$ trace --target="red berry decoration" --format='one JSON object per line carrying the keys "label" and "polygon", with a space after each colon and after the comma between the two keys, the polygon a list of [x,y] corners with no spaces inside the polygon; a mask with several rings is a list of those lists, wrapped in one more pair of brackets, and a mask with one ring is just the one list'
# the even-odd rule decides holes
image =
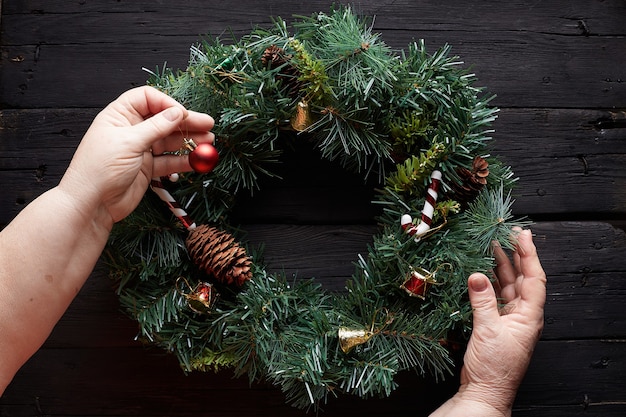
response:
{"label": "red berry decoration", "polygon": [[213,171],[219,160],[219,155],[217,149],[209,143],[204,142],[197,145],[189,154],[189,162],[192,168],[195,172],[204,174]]}

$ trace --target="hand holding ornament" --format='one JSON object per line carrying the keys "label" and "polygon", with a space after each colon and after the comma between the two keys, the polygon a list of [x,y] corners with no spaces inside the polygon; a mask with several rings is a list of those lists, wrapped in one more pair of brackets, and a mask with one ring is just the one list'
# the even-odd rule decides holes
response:
{"label": "hand holding ornament", "polygon": [[215,139],[211,131],[215,121],[208,115],[187,110],[175,100],[154,88],[146,86],[130,90],[124,93],[99,113],[82,139],[59,185],[42,194],[19,213],[0,233],[0,352],[0,395],[20,367],[42,344],[92,271],[105,245],[114,222],[121,220],[134,210],[144,195],[152,178],[166,176],[175,172],[192,170],[187,156],[178,156],[173,153],[183,145],[182,129],[186,129],[198,144],[210,143]]}
{"label": "hand holding ornament", "polygon": [[81,142],[67,172],[60,185],[66,192],[74,194],[85,203],[102,204],[115,223],[125,217],[138,205],[152,178],[168,175],[172,173],[191,170],[188,155],[179,156],[171,154],[183,145],[180,132],[185,129],[197,144],[213,142],[214,136],[210,131],[214,125],[214,119],[208,115],[187,110],[178,102],[154,88],[145,86],[127,91],[105,108],[95,119]]}

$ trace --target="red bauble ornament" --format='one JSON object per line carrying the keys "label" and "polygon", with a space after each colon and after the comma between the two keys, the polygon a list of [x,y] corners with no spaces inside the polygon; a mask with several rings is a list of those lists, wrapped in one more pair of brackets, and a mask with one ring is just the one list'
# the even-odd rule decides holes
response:
{"label": "red bauble ornament", "polygon": [[219,160],[219,155],[217,149],[209,143],[204,142],[197,145],[189,154],[189,162],[192,168],[195,172],[204,174],[213,171]]}

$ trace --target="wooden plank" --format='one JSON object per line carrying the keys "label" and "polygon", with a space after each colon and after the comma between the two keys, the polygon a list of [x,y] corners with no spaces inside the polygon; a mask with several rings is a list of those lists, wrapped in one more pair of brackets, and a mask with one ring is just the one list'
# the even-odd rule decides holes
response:
{"label": "wooden plank", "polygon": [[[306,414],[283,404],[282,394],[277,389],[254,383],[250,389],[245,378],[233,379],[228,370],[217,374],[192,373],[186,376],[178,367],[174,357],[155,350],[131,348],[107,348],[103,349],[42,349],[21,370],[0,400],[0,406],[9,410],[11,416],[32,415],[33,408],[38,408],[41,415],[122,416],[132,415],[141,416],[186,416],[203,409],[203,415],[212,416],[264,415],[281,416],[302,416]],[[589,411],[608,412],[602,416],[617,416],[626,411],[626,382],[623,378],[626,367],[626,352],[623,341],[539,342],[535,356],[518,394],[515,409],[539,411],[538,415],[566,415],[561,410],[570,410],[575,407],[587,407]],[[457,388],[455,377],[442,384],[426,383],[413,374],[404,374],[399,377],[400,387],[391,398],[384,399],[360,400],[347,396],[332,400],[324,408],[324,417],[365,414],[372,416],[422,416],[439,404]],[[219,398],[245,398],[245,401],[218,401]]]}
{"label": "wooden plank", "polygon": [[[532,149],[532,155],[551,157],[562,155],[573,156],[591,154],[608,155],[626,152],[626,110],[557,109],[543,108],[505,108],[500,110],[498,117],[493,126],[495,131],[493,144],[495,152],[499,155],[513,159],[520,154],[525,155]],[[46,155],[46,147],[65,148],[66,153],[71,154],[94,117],[100,109],[70,108],[43,108],[39,109],[5,109],[0,111],[0,127],[2,131],[0,169],[18,169],[27,166],[36,166],[41,158]],[[35,162],[31,161],[32,156],[38,158]]]}
{"label": "wooden plank", "polygon": [[[624,284],[623,271],[617,274],[597,272],[581,272],[570,276],[563,276],[555,274],[549,274],[548,296],[545,313],[545,327],[543,335],[543,340],[550,340],[572,338],[581,338],[584,333],[587,337],[600,338],[623,338],[626,333],[626,322],[623,305],[626,300],[626,288]],[[590,278],[592,285],[587,281],[579,282]]]}
{"label": "wooden plank", "polygon": [[560,109],[534,108],[504,108],[499,111],[498,117],[493,126],[495,130],[493,143],[495,152],[503,157],[508,157],[512,160],[521,156],[535,156],[546,157],[571,156],[575,157],[589,154],[608,155],[626,152],[626,143],[624,139],[626,135],[626,110]]}
{"label": "wooden plank", "polygon": [[566,405],[578,405],[588,408],[594,404],[598,405],[616,403],[621,405],[620,409],[626,412],[626,379],[622,378],[626,371],[626,342],[622,340],[596,340],[592,341],[541,342],[537,345],[533,359],[518,394],[517,405],[523,408],[524,404],[546,406],[555,404]]}
{"label": "wooden plank", "polygon": [[[38,407],[44,415],[119,416],[189,416],[201,412],[207,416],[305,416],[309,414],[284,404],[284,397],[280,391],[261,383],[249,386],[246,377],[233,379],[231,372],[183,374],[174,357],[157,351],[133,348],[114,348],[110,349],[46,349],[39,351],[21,371],[0,400],[0,408],[6,407],[11,416],[32,415],[33,408]],[[323,414],[330,417],[344,415],[352,410],[362,410],[373,416],[386,416],[390,410],[398,411],[398,415],[413,415],[417,412],[425,415],[427,410],[434,408],[457,388],[453,378],[433,390],[434,385],[427,386],[413,375],[402,375],[400,380],[404,386],[395,393],[394,397],[382,400],[374,399],[366,401],[347,396],[338,401],[331,398]],[[416,390],[424,392],[417,404],[413,399]],[[61,376],[63,383],[58,383]]]}
{"label": "wooden plank", "polygon": [[622,158],[626,135],[626,113],[622,111],[612,111],[549,109],[502,109],[499,118],[494,124],[493,153],[500,156],[505,162],[511,165],[516,175],[520,178],[519,186],[516,190],[517,202],[514,208],[516,212],[532,214],[543,212],[557,213],[576,212],[605,213],[622,211],[625,202],[621,185],[624,174]]}
{"label": "wooden plank", "polygon": [[[530,31],[589,36],[624,34],[625,28],[618,17],[626,14],[626,7],[622,1],[614,0],[598,2],[558,0],[530,5],[522,0],[506,2],[495,7],[487,2],[475,0],[460,2],[442,2],[401,0],[402,1],[362,2],[353,7],[358,13],[368,16],[376,16],[377,26],[398,28],[417,27],[422,31],[448,31],[452,28],[462,26],[468,31]],[[206,3],[200,0],[183,1],[165,5],[146,0],[138,0],[128,3],[112,0],[96,2],[69,2],[61,0],[27,0],[10,2],[5,7],[4,14],[9,16],[16,14],[30,15],[40,19],[57,14],[70,14],[77,15],[102,12],[119,14],[144,13],[165,13],[175,16],[187,17],[184,21],[187,27],[194,28],[197,16],[208,10]],[[275,0],[270,2],[239,1],[235,3],[226,1],[211,5],[210,10],[214,22],[225,21],[235,25],[239,22],[269,22],[268,16],[280,16],[287,19],[295,15],[329,10],[332,2],[315,0],[304,2]]]}
{"label": "wooden plank", "polygon": [[[498,34],[486,40],[484,34],[444,33],[437,32],[427,39],[430,51],[447,42],[454,45],[453,53],[459,56],[478,76],[477,86],[485,86],[489,94],[495,94],[494,105],[502,107],[572,107],[609,108],[622,106],[626,90],[622,69],[626,58],[626,40],[622,38],[583,38],[580,43],[569,37],[555,37],[539,34],[530,34],[523,38],[515,34]],[[43,45],[2,46],[2,54],[10,61],[4,66],[0,85],[4,107],[37,107],[49,102],[56,107],[101,107],[120,92],[133,86],[144,84],[149,75],[140,69],[146,67],[152,70],[165,64],[174,68],[186,68],[189,48],[199,38],[192,36],[139,40],[121,49],[118,43]],[[397,31],[384,38],[390,43],[404,47],[416,37],[416,33]],[[65,79],[72,79],[67,83],[58,83]],[[494,46],[485,49],[485,42]],[[101,93],[93,95],[95,87]]]}
{"label": "wooden plank", "polygon": [[[100,12],[53,14],[7,14],[4,19],[5,35],[3,55],[8,62],[2,78],[3,99],[8,107],[29,107],[48,101],[58,106],[100,106],[102,95],[93,95],[91,86],[97,86],[111,98],[118,92],[131,86],[144,83],[146,75],[139,70],[144,66],[152,69],[166,62],[174,68],[184,68],[190,45],[198,40],[200,34],[211,33],[223,34],[231,25],[236,36],[248,33],[253,24],[269,24],[267,9],[256,6],[243,15],[237,7],[237,15],[216,13],[199,7],[150,8],[146,13],[104,13]],[[542,22],[538,28],[521,30],[488,29],[494,20],[479,20],[459,29],[458,15],[474,21],[486,6],[458,10],[449,23],[432,23],[430,29],[416,31],[415,16],[422,16],[422,9],[392,7],[379,9],[386,16],[377,19],[374,30],[381,31],[387,43],[396,48],[403,48],[415,38],[425,38],[432,49],[447,43],[454,46],[453,51],[475,70],[480,80],[496,98],[494,103],[502,107],[535,106],[560,107],[620,107],[626,91],[623,70],[626,59],[626,41],[623,36],[582,36],[579,26],[586,27],[583,23],[586,10],[581,3],[575,7],[539,9],[524,7],[519,3],[506,13],[496,8],[501,14],[497,20],[501,25],[511,28],[529,21]],[[601,12],[605,22],[621,22],[619,13],[620,6],[616,4]],[[311,11],[328,8],[330,2],[310,4]],[[74,81],[55,89],[58,80],[68,78]],[[173,18],[186,22],[184,26],[172,25]],[[441,20],[441,11],[430,18]],[[123,40],[133,38],[132,45]],[[283,2],[276,5],[283,11]],[[562,24],[561,31],[554,28]]]}

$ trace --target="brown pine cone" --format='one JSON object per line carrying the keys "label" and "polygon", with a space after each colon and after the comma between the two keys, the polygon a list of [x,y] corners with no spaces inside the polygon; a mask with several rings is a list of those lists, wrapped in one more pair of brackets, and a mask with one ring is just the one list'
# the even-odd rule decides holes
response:
{"label": "brown pine cone", "polygon": [[489,165],[487,161],[483,158],[479,156],[476,156],[473,161],[472,168],[473,180],[485,186],[487,182],[487,177],[489,174]]}
{"label": "brown pine cone", "polygon": [[243,247],[239,246],[232,235],[226,232],[207,225],[200,225],[190,232],[186,240],[186,245],[190,256],[194,263],[208,274],[214,276],[216,280],[226,284],[234,284],[241,286],[252,277],[251,266],[252,262],[250,258]]}
{"label": "brown pine cone", "polygon": [[266,48],[262,55],[261,60],[264,66],[274,69],[281,66],[280,72],[277,76],[277,79],[281,80],[287,87],[287,92],[290,97],[298,97],[300,92],[303,87],[303,83],[299,80],[301,73],[291,62],[292,56],[290,55],[285,55],[285,51],[281,48],[275,45]]}
{"label": "brown pine cone", "polygon": [[266,48],[261,58],[261,60],[264,66],[268,66],[272,69],[277,67],[287,62],[287,59],[284,54],[284,50],[276,45],[273,45],[267,48]]}
{"label": "brown pine cone", "polygon": [[449,184],[451,189],[448,194],[450,198],[460,203],[463,207],[467,207],[468,204],[475,199],[483,188],[487,183],[487,176],[489,175],[488,162],[483,158],[477,155],[473,160],[471,172],[468,168],[457,168],[456,171],[461,180],[461,184],[453,183]]}

